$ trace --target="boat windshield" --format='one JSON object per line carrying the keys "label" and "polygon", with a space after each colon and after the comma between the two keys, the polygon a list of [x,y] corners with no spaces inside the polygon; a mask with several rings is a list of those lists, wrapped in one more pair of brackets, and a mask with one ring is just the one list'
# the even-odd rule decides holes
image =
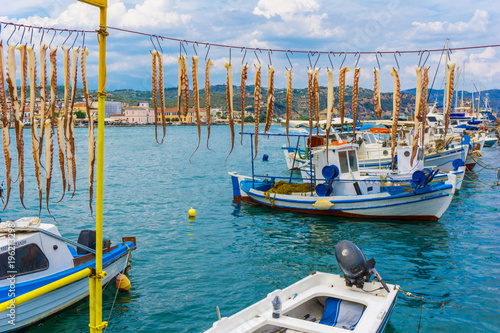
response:
{"label": "boat windshield", "polygon": [[340,173],[348,173],[349,171],[349,167],[347,159],[347,152],[345,151],[340,151],[338,157],[339,155]]}
{"label": "boat windshield", "polygon": [[354,150],[350,150],[348,151],[349,163],[350,167],[352,172],[358,171],[358,165],[357,160],[356,153]]}
{"label": "boat windshield", "polygon": [[8,276],[7,272],[12,271],[17,271],[16,277],[17,276],[48,269],[49,265],[47,258],[38,246],[32,243],[16,249],[14,256],[10,256],[8,251],[0,254],[0,279],[6,278]]}

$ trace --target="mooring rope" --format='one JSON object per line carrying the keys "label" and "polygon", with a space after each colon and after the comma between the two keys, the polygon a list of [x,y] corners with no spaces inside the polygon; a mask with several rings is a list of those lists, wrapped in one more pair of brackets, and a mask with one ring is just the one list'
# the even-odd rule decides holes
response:
{"label": "mooring rope", "polygon": [[419,299],[420,301],[420,306],[419,321],[417,331],[418,333],[420,330],[422,316],[423,304],[424,301],[441,304],[440,309],[443,310],[445,305],[449,305],[458,308],[462,308],[479,310],[495,312],[499,312],[500,314],[500,310],[477,307],[471,306],[460,305],[445,301],[438,301],[416,295],[410,292],[406,292],[400,288],[397,290],[400,292],[406,297],[410,299]]}

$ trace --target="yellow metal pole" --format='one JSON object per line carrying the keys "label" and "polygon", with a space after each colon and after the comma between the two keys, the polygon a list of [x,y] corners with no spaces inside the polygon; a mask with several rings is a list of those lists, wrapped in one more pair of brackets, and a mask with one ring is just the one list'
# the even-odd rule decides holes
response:
{"label": "yellow metal pole", "polygon": [[0,313],[6,311],[12,304],[18,306],[23,303],[27,302],[35,298],[67,285],[86,277],[91,274],[91,269],[87,268],[83,270],[56,281],[34,290],[10,300],[4,302],[0,304]]}
{"label": "yellow metal pole", "polygon": [[106,30],[107,22],[107,0],[78,0],[80,1],[100,8],[100,22],[98,34],[99,38],[99,68],[98,99],[98,127],[97,150],[97,166],[96,201],[96,252],[95,273],[90,278],[89,286],[90,320],[89,326],[91,333],[99,333],[107,326],[107,322],[102,322],[102,280],[106,273],[102,271],[103,225],[103,197],[104,159],[104,133],[105,101],[106,93],[105,89],[106,81],[106,37],[108,34]]}

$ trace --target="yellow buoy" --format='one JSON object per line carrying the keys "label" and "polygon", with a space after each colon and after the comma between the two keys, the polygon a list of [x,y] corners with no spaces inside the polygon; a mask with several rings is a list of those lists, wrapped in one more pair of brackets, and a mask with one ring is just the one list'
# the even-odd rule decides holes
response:
{"label": "yellow buoy", "polygon": [[189,216],[191,217],[195,217],[196,213],[196,211],[191,207],[189,211],[188,212]]}
{"label": "yellow buoy", "polygon": [[327,200],[318,200],[312,205],[315,209],[320,210],[328,210],[335,205],[331,202]]}
{"label": "yellow buoy", "polygon": [[124,275],[120,273],[116,278],[116,288],[121,292],[128,292],[131,288],[131,283],[129,279]]}

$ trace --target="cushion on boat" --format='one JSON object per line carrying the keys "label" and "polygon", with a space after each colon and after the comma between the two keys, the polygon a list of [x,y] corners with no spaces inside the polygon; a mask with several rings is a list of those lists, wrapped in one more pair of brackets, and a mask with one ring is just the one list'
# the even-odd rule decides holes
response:
{"label": "cushion on boat", "polygon": [[365,306],[361,304],[339,299],[330,297],[326,299],[325,305],[325,309],[322,318],[319,323],[326,325],[345,329],[350,330],[354,330],[362,315],[364,311]]}

